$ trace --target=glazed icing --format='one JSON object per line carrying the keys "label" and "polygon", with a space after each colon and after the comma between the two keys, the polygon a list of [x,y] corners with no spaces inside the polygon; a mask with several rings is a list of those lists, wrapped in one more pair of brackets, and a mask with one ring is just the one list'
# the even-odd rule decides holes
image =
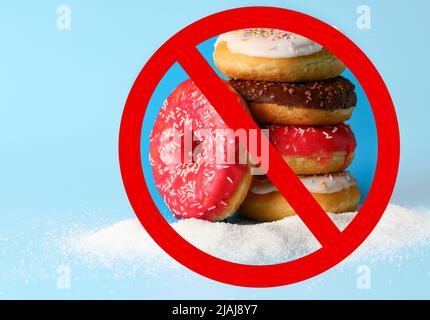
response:
{"label": "glazed icing", "polygon": [[233,53],[256,57],[277,58],[290,58],[309,55],[321,51],[322,46],[307,38],[290,32],[275,29],[257,28],[253,28],[249,29],[243,29],[225,33],[219,36],[215,44],[215,48],[220,42],[225,42],[229,50]]}
{"label": "glazed icing", "polygon": [[322,161],[325,158],[331,158],[334,152],[345,152],[347,158],[356,148],[356,141],[350,126],[343,124],[335,126],[324,126],[320,127],[304,126],[287,126],[271,125],[261,126],[269,130],[269,140],[279,152],[283,156],[298,156],[309,157],[313,156],[320,157]]}
{"label": "glazed icing", "polygon": [[[332,193],[341,191],[350,187],[356,185],[356,181],[353,177],[348,171],[343,173],[300,177],[299,178],[305,186],[309,192],[314,193]],[[255,194],[266,194],[279,191],[273,184],[270,180],[265,180],[251,187],[250,191]]]}

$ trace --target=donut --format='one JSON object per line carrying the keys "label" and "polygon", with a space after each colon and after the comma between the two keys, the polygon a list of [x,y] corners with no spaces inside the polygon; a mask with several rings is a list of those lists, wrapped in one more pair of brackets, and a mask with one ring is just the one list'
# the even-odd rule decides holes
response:
{"label": "donut", "polygon": [[[301,181],[306,187],[313,197],[326,212],[335,213],[341,213],[355,211],[360,201],[360,191],[357,186],[356,181],[349,172],[344,172],[335,174],[311,176],[299,177]],[[294,210],[288,203],[272,183],[267,179],[255,179],[245,200],[239,208],[240,215],[245,218],[261,222],[268,222],[282,219],[296,214]]]}
{"label": "donut", "polygon": [[334,55],[329,51],[311,40],[293,33],[275,29],[253,28],[233,31],[220,35],[215,43],[214,60],[216,67],[225,75],[231,78],[249,80],[256,80],[282,82],[297,82],[328,79],[340,75],[345,69],[345,65]]}
{"label": "donut", "polygon": [[354,157],[356,146],[355,136],[349,126],[345,124],[341,124],[336,126],[325,126],[321,127],[303,126],[291,126],[265,125],[261,128],[268,130],[269,140],[274,146],[290,167],[297,175],[310,175],[331,173],[345,170],[351,163]]}
{"label": "donut", "polygon": [[331,79],[322,81],[310,81],[298,83],[275,82],[242,80],[231,80],[230,83],[236,90],[246,101],[253,117],[257,122],[264,123],[292,125],[312,125],[316,126],[337,124],[348,120],[351,116],[357,101],[357,97],[354,91],[355,87],[351,82],[342,76]]}
{"label": "donut", "polygon": [[[218,139],[217,130],[225,130],[229,128],[198,88],[190,79],[179,85],[165,101],[158,115],[150,135],[150,162],[156,187],[174,216],[179,219],[192,218],[214,221],[222,220],[235,212],[246,196],[252,180],[248,163],[242,163],[238,156],[238,143],[233,137],[227,136],[222,139]],[[227,149],[228,144],[234,144],[234,161],[229,161]],[[230,89],[237,97],[238,102],[246,109],[245,101],[231,88]]]}

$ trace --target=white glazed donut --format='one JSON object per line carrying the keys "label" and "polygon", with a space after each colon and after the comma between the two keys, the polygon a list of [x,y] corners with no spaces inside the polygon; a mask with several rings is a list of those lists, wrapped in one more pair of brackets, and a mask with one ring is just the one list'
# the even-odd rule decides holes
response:
{"label": "white glazed donut", "polygon": [[[339,213],[354,211],[357,207],[361,196],[355,180],[349,172],[342,172],[344,173],[300,177],[301,181],[319,204],[326,212]],[[274,185],[267,179],[254,179],[253,185],[250,189],[246,198],[239,209],[240,214],[246,218],[258,221],[265,222],[279,220],[285,217],[295,215],[295,211],[288,203]]]}
{"label": "white glazed donut", "polygon": [[283,82],[295,82],[330,79],[340,75],[346,67],[339,59],[326,49],[309,39],[293,33],[275,29],[252,28],[233,31],[220,35],[215,45],[214,60],[217,67],[226,76],[237,79]]}

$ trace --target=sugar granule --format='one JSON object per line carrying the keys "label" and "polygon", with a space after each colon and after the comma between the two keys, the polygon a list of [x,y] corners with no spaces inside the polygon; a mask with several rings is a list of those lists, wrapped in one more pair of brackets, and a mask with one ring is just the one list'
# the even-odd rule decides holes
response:
{"label": "sugar granule", "polygon": [[[279,221],[268,223],[255,224],[240,220],[235,223],[227,223],[223,222],[215,223],[193,219],[183,220],[172,223],[172,227],[183,237],[198,248],[215,256],[231,261],[250,264],[260,264],[277,263],[292,260],[310,253],[319,248],[319,244],[303,223],[298,217],[290,217]],[[116,261],[124,260],[146,264],[172,262],[170,258],[158,247],[141,226],[137,219],[131,219],[116,223],[100,230],[74,232],[67,240],[66,247],[69,253],[83,255],[105,264],[110,264]],[[348,261],[384,259],[392,259],[400,249],[428,244],[430,239],[430,211],[410,209],[396,205],[390,204],[380,222],[373,232],[357,251],[348,258]],[[355,217],[355,212],[339,215],[330,214],[331,218],[342,231]]]}

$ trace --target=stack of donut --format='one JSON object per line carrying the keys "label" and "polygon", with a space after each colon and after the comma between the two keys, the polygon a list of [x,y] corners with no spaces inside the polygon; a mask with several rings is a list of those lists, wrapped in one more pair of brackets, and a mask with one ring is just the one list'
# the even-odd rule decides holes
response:
{"label": "stack of donut", "polygon": [[[340,213],[355,210],[360,200],[360,193],[355,180],[349,172],[344,170],[352,163],[356,146],[355,137],[348,125],[344,124],[351,116],[357,100],[352,82],[339,75],[345,70],[344,64],[329,51],[311,40],[289,32],[273,29],[253,28],[229,32],[220,36],[215,45],[214,60],[217,67],[222,73],[232,79],[228,82],[244,99],[254,119],[261,127],[269,130],[269,139],[301,181],[326,212]],[[254,176],[248,194],[238,210],[243,217],[259,221],[272,221],[296,214],[293,209],[266,176]]]}
{"label": "stack of donut", "polygon": [[[356,103],[354,85],[340,75],[346,67],[333,54],[310,40],[285,31],[258,28],[235,31],[221,35],[215,44],[214,61],[220,71],[231,79],[228,83],[239,104],[251,114],[257,123],[269,132],[269,139],[301,181],[325,211],[337,213],[352,211],[357,207],[360,197],[360,192],[353,177],[345,170],[353,160],[356,143],[350,127],[344,123],[351,115]],[[259,221],[273,221],[295,214],[293,209],[266,176],[252,176],[250,164],[238,161],[239,143],[234,135],[219,139],[216,132],[229,128],[192,80],[187,80],[178,86],[163,104],[150,136],[150,160],[157,189],[167,205],[176,218],[193,218],[216,221],[229,217],[238,210],[242,216]],[[233,144],[236,153],[233,161],[228,161],[228,151]]]}

